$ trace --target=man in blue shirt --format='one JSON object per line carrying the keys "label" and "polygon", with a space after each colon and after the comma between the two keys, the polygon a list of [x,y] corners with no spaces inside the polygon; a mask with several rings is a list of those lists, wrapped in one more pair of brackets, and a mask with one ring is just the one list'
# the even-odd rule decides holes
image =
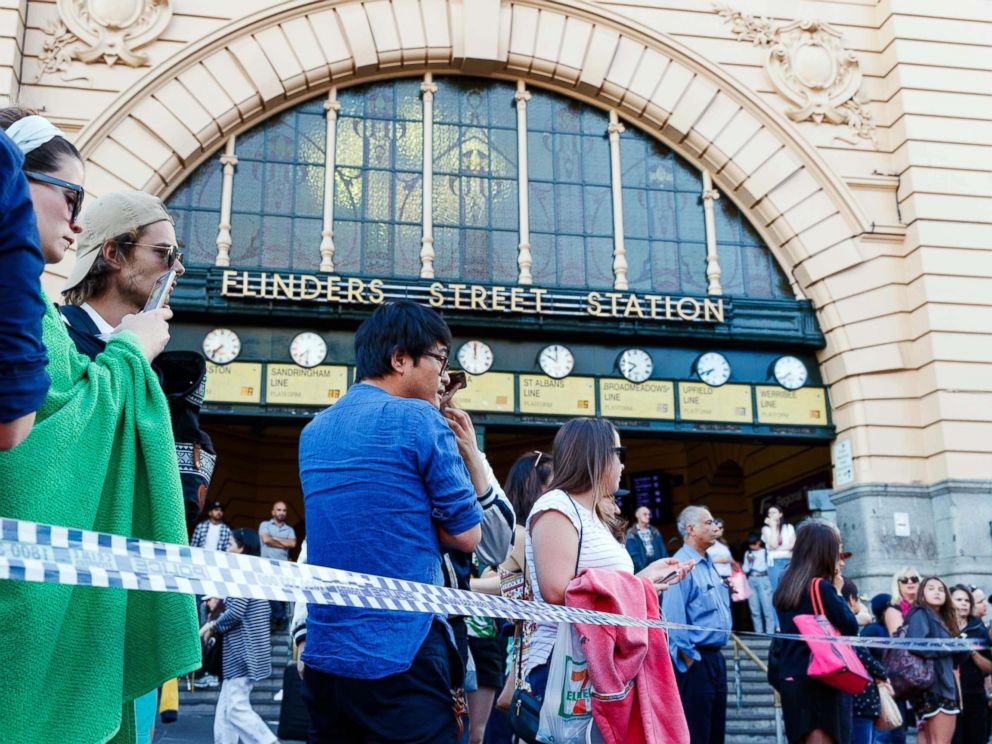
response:
{"label": "man in blue shirt", "polygon": [[663,595],[662,604],[664,619],[673,623],[702,626],[710,630],[670,630],[669,646],[676,672],[676,678],[688,725],[692,744],[723,744],[725,735],[727,688],[726,666],[721,650],[728,640],[732,625],[729,589],[714,567],[706,550],[716,542],[719,527],[706,507],[688,506],[680,514],[676,523],[685,545],[673,556],[681,562],[695,560],[695,566],[685,579],[669,588]]}
{"label": "man in blue shirt", "polygon": [[24,159],[19,147],[0,129],[0,450],[10,450],[25,439],[32,429],[36,412],[44,401],[50,382],[46,369],[48,359],[42,340],[42,318],[45,308],[41,292],[40,279],[44,265],[29,187],[22,170]]}
{"label": "man in blue shirt", "polygon": [[[435,311],[406,300],[380,306],[359,328],[354,339],[357,383],[334,406],[318,414],[305,429],[300,439],[300,475],[304,493],[309,563],[441,585],[441,547],[471,552],[480,541],[482,509],[451,429],[438,409],[449,380],[447,364],[451,341],[450,330]],[[461,742],[468,728],[461,693],[463,671],[444,618],[422,613],[395,612],[309,604],[303,692],[311,717],[311,742],[399,741],[438,744]]]}

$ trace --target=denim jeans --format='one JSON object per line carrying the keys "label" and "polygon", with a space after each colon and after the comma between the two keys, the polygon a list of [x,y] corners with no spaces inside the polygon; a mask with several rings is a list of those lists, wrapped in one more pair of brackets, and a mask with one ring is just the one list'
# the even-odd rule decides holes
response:
{"label": "denim jeans", "polygon": [[851,744],[874,744],[876,732],[874,719],[862,718],[855,716],[853,720],[851,740]]}
{"label": "denim jeans", "polygon": [[748,601],[755,632],[774,632],[776,624],[774,610],[772,604],[772,587],[768,576],[752,576],[747,578],[752,591]]}

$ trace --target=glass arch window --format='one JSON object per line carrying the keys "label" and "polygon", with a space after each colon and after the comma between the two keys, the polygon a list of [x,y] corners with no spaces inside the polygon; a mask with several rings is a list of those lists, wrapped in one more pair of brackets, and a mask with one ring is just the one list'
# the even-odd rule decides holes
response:
{"label": "glass arch window", "polygon": [[[520,173],[515,85],[502,81],[454,76],[435,79],[430,173],[424,174],[424,109],[420,78],[396,79],[339,90],[332,202],[335,273],[413,279],[420,278],[425,175],[432,180],[434,269],[437,279],[500,284],[516,283],[522,230],[519,211],[520,189],[526,175],[533,284],[545,287],[612,289],[614,282],[614,196],[620,199],[630,290],[703,296],[707,292],[707,238],[700,171],[658,141],[630,125],[619,136],[620,184],[613,184],[606,112],[554,93],[531,88],[526,110],[527,174]],[[236,138],[230,257],[232,266],[318,271],[325,194],[327,117],[322,96],[280,113]],[[789,283],[760,237],[729,198],[723,196],[714,203],[715,233],[724,295],[760,298],[792,298]],[[167,200],[191,265],[214,264],[223,169],[216,158],[203,164]]]}

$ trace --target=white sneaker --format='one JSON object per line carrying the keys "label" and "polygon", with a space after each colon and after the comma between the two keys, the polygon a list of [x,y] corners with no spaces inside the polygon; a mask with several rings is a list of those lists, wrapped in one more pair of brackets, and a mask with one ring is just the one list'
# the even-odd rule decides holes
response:
{"label": "white sneaker", "polygon": [[276,702],[281,702],[283,699],[283,689],[281,689],[275,693],[272,699]]}
{"label": "white sneaker", "polygon": [[219,681],[217,677],[211,674],[205,674],[194,681],[194,687],[199,689],[215,687],[219,686]]}

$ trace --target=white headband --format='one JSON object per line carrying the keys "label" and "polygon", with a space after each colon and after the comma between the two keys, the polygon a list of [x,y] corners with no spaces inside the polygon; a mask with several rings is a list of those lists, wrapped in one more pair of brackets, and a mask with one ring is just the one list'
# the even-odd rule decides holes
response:
{"label": "white headband", "polygon": [[64,137],[63,133],[48,120],[40,115],[30,115],[16,121],[7,128],[6,133],[14,142],[25,156],[27,154],[58,136]]}

